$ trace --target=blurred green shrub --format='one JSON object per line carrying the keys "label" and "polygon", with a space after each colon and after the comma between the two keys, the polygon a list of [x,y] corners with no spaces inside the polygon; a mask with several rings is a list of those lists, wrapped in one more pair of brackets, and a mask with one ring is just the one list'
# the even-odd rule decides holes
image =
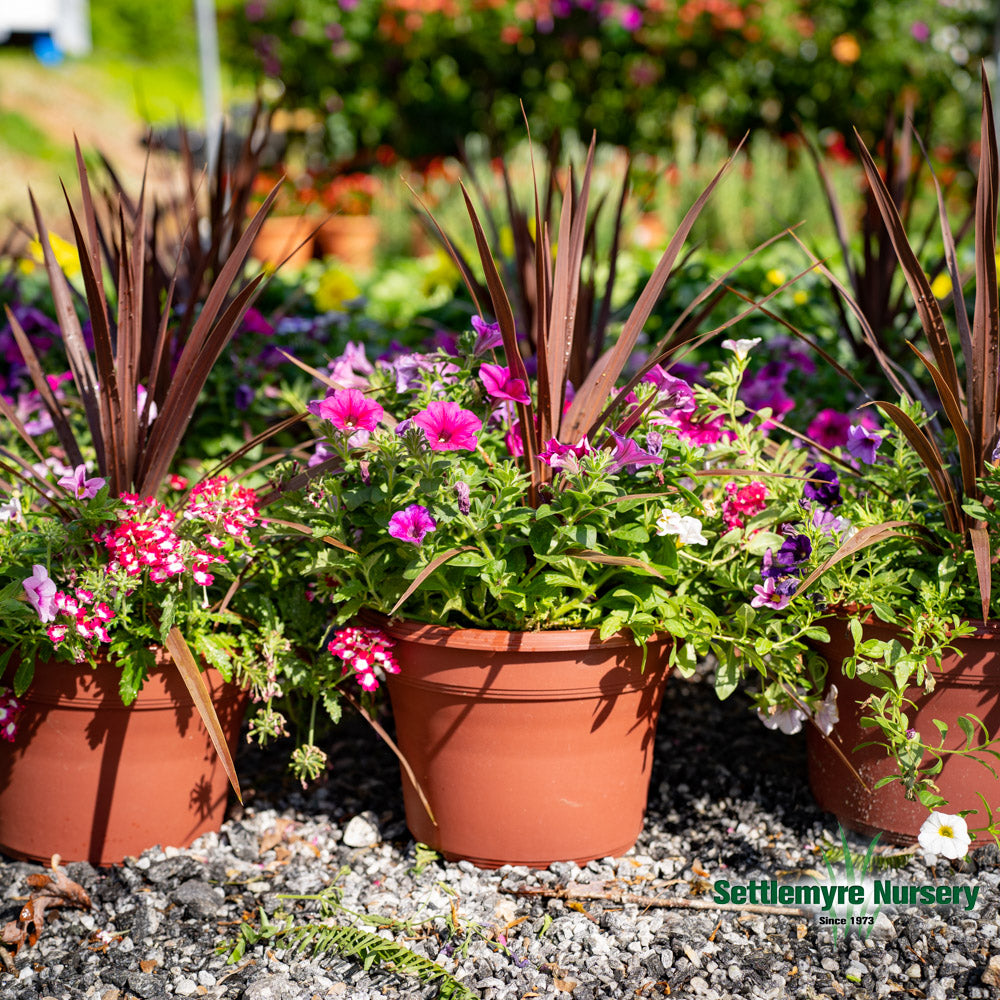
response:
{"label": "blurred green shrub", "polygon": [[961,145],[967,140],[963,95],[974,103],[976,62],[990,50],[994,16],[988,0],[765,0],[448,0],[249,0],[225,19],[230,59],[280,82],[289,105],[316,109],[324,119],[327,151],[341,158],[385,144],[409,158],[451,152],[459,138],[477,131],[498,151],[524,136],[519,101],[523,100],[537,139],[568,128],[636,149],[658,150],[667,145],[678,110],[733,135],[761,126],[783,134],[793,130],[795,118],[847,135],[855,123],[868,137],[879,134],[886,109],[907,88],[916,88],[920,110],[933,107],[947,139]]}

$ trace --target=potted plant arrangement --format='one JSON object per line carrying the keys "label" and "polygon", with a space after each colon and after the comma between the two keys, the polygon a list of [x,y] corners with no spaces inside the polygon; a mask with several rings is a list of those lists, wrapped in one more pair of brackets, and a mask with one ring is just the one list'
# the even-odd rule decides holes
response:
{"label": "potted plant arrangement", "polygon": [[935,178],[960,351],[954,348],[937,298],[909,243],[892,198],[873,159],[862,144],[862,163],[916,307],[927,346],[906,345],[928,374],[931,388],[900,380],[906,359],[880,350],[858,304],[839,286],[890,382],[904,394],[900,402],[876,401],[886,426],[875,430],[874,409],[857,416],[838,447],[766,445],[740,429],[745,463],[772,472],[798,469],[808,480],[774,479],[767,506],[746,527],[781,534],[763,558],[731,563],[722,582],[745,595],[737,612],[739,657],[722,685],[726,694],[738,673],[761,676],[758,709],[767,725],[794,732],[809,721],[810,780],[818,801],[848,826],[908,843],[946,827],[959,857],[972,839],[995,838],[1000,830],[993,815],[1000,798],[994,741],[1000,728],[1000,628],[991,612],[997,561],[995,545],[1000,478],[998,441],[1000,330],[997,315],[996,245],[998,161],[989,87],[983,75],[982,149],[975,215],[975,301],[970,322],[943,199]]}
{"label": "potted plant arrangement", "polygon": [[[217,476],[189,485],[174,475],[173,464],[205,379],[256,293],[261,275],[234,291],[234,285],[275,193],[271,194],[230,253],[193,322],[180,338],[171,316],[171,290],[162,301],[151,290],[144,199],[140,197],[133,231],[120,207],[108,229],[99,220],[82,160],[78,156],[87,236],[70,205],[93,345],[89,350],[68,282],[46,240],[42,243],[69,372],[48,374],[13,313],[6,314],[42,408],[30,427],[0,395],[6,425],[0,461],[0,600],[0,684],[4,689],[4,741],[0,746],[0,850],[19,856],[109,863],[158,843],[184,844],[222,823],[228,781],[239,791],[229,748],[237,735],[246,698],[224,682],[232,675],[231,654],[251,639],[229,607],[242,566],[252,550],[259,520],[256,495]],[[110,307],[101,247],[113,263],[115,313]],[[35,208],[38,232],[48,232]]]}
{"label": "potted plant arrangement", "polygon": [[475,316],[456,353],[409,354],[374,366],[356,349],[333,364],[326,396],[308,405],[327,430],[322,452],[335,471],[284,497],[290,519],[310,526],[320,548],[313,559],[317,592],[335,604],[337,625],[356,619],[356,626],[332,639],[329,652],[370,686],[387,679],[399,749],[413,771],[403,769],[409,829],[418,840],[479,865],[529,864],[621,854],[634,843],[642,827],[657,714],[669,668],[692,669],[702,641],[720,630],[703,565],[721,532],[703,529],[703,519],[717,517],[694,484],[709,476],[707,450],[727,434],[717,413],[697,414],[692,387],[660,368],[666,344],[717,291],[722,278],[703,292],[640,366],[625,369],[696,217],[722,174],[721,170],[687,215],[615,341],[574,384],[567,376],[579,354],[591,351],[590,338],[576,337],[593,147],[578,192],[570,182],[563,194],[556,258],[536,203],[535,320],[532,330],[519,330],[478,216],[466,196],[496,323]]}
{"label": "potted plant arrangement", "polygon": [[255,259],[274,268],[279,266],[292,269],[300,269],[314,257],[316,229],[319,223],[315,213],[316,201],[308,187],[301,189],[286,174],[279,177],[261,171],[255,178],[250,203],[250,210],[256,212],[270,192],[277,186],[280,193],[274,204],[274,211],[266,217],[252,245],[251,253]]}

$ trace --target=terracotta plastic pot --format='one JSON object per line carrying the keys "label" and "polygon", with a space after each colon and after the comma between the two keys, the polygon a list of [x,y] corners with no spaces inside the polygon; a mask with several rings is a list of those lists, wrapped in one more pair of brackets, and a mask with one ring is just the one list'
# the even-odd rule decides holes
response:
{"label": "terracotta plastic pot", "polygon": [[543,867],[560,860],[583,861],[625,853],[643,829],[656,725],[668,671],[669,636],[650,641],[643,671],[641,649],[623,635],[601,642],[595,629],[528,633],[455,629],[384,620],[379,624],[395,641],[401,672],[388,678],[398,744],[430,802],[437,824],[433,824],[405,773],[403,779],[407,823],[414,837],[453,859],[465,859],[486,868],[509,864]]}
{"label": "terracotta plastic pot", "polygon": [[371,216],[345,216],[339,215],[328,218],[317,232],[317,241],[321,255],[334,257],[355,268],[366,270],[374,266],[375,252],[379,239],[379,227],[377,219]]}
{"label": "terracotta plastic pot", "polygon": [[[131,706],[123,707],[118,689],[120,670],[103,662],[95,670],[62,662],[39,663],[24,702],[14,743],[0,742],[0,851],[15,857],[46,862],[55,852],[65,861],[87,861],[98,866],[115,863],[155,845],[184,847],[206,832],[218,830],[225,815],[229,782],[179,673],[163,655]],[[209,668],[204,674],[230,747],[235,746],[248,699],[245,693]]]}
{"label": "terracotta plastic pot", "polygon": [[[965,738],[957,723],[959,716],[973,714],[980,718],[993,736],[1000,733],[1000,623],[990,623],[969,637],[955,641],[960,653],[945,655],[940,672],[934,667],[935,688],[929,695],[914,687],[906,693],[917,707],[906,712],[911,725],[929,742],[939,740],[933,718],[948,724],[947,749],[965,746]],[[810,782],[815,798],[822,808],[835,814],[843,825],[871,836],[881,831],[887,840],[901,844],[914,843],[928,812],[918,801],[907,800],[899,781],[867,793],[838,755],[812,726],[807,737]],[[837,620],[828,624],[831,642],[817,647],[830,664],[829,683],[837,684],[840,719],[833,734],[857,771],[871,788],[882,778],[898,772],[895,764],[881,746],[855,747],[874,738],[872,729],[859,725],[863,712],[858,704],[878,690],[861,680],[847,678],[840,667],[845,658],[853,654],[854,644],[845,621]],[[934,780],[949,803],[944,811],[954,814],[967,809],[978,810],[979,815],[970,817],[970,827],[985,824],[980,792],[993,809],[1000,805],[1000,782],[984,765],[966,757],[949,756]],[[899,630],[878,622],[864,625],[863,639],[906,640]],[[996,759],[986,758],[995,769]]]}
{"label": "terracotta plastic pot", "polygon": [[252,256],[263,263],[277,266],[283,263],[285,268],[300,268],[313,258],[315,243],[313,233],[316,223],[312,219],[300,216],[271,216],[265,220],[253,243],[251,251]]}

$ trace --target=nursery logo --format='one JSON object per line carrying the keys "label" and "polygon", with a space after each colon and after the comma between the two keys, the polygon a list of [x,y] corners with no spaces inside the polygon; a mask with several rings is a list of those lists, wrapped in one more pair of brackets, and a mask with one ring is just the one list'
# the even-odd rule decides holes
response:
{"label": "nursery logo", "polygon": [[[890,878],[870,878],[878,860],[874,853],[879,837],[875,837],[862,857],[851,853],[845,832],[841,829],[841,846],[828,853],[825,859],[828,878],[815,877],[816,884],[779,884],[777,880],[754,880],[736,885],[724,879],[716,880],[713,885],[715,903],[758,906],[802,907],[817,911],[817,923],[831,929],[836,942],[842,930],[845,937],[852,932],[866,938],[871,934],[880,911],[884,905],[934,906],[957,905],[968,911],[974,910],[980,886],[909,884]],[[843,873],[835,871],[834,862],[843,859]]]}

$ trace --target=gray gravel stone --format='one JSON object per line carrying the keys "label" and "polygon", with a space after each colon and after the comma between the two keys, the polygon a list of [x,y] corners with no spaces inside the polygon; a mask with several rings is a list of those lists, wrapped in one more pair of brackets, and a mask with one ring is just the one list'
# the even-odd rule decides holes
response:
{"label": "gray gravel stone", "polygon": [[202,880],[190,879],[179,886],[172,894],[173,901],[186,909],[191,916],[206,917],[212,917],[217,915],[222,905],[223,901],[212,886]]}
{"label": "gray gravel stone", "polygon": [[349,847],[358,848],[372,846],[380,842],[381,836],[376,815],[370,810],[353,817],[345,828],[342,839],[344,844]]}

